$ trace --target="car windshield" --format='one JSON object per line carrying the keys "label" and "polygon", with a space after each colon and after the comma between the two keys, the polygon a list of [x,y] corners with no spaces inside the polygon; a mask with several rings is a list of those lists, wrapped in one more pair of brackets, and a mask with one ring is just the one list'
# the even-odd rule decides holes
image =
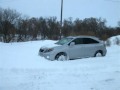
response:
{"label": "car windshield", "polygon": [[64,38],[60,40],[55,44],[63,45],[71,41],[73,38]]}

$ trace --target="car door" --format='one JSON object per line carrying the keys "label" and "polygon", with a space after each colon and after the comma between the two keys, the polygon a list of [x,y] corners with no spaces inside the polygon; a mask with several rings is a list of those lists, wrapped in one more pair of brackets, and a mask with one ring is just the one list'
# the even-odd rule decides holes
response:
{"label": "car door", "polygon": [[82,58],[84,54],[83,55],[84,49],[84,47],[82,38],[77,38],[72,41],[73,42],[75,43],[75,45],[69,45],[69,57],[72,59],[78,58]]}
{"label": "car door", "polygon": [[89,38],[83,38],[84,49],[83,56],[85,57],[89,57],[94,55],[96,51],[96,47],[98,43],[99,45],[99,42],[93,39]]}

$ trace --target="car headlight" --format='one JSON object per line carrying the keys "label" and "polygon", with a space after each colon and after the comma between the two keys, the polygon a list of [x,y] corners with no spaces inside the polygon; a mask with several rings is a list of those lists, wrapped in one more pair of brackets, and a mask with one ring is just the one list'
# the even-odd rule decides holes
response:
{"label": "car headlight", "polygon": [[50,52],[54,50],[54,48],[49,48],[44,51],[46,54],[46,52]]}

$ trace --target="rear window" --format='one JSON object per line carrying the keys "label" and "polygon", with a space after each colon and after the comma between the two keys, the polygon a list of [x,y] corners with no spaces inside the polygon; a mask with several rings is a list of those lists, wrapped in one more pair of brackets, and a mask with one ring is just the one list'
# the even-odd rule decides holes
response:
{"label": "rear window", "polygon": [[83,44],[92,44],[99,43],[99,42],[93,39],[89,38],[83,38]]}

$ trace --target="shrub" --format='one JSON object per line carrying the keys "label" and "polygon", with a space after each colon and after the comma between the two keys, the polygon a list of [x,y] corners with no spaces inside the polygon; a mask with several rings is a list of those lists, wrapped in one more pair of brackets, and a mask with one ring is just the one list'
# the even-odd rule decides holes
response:
{"label": "shrub", "polygon": [[111,46],[111,42],[109,38],[106,42],[106,46]]}
{"label": "shrub", "polygon": [[120,45],[120,40],[117,36],[116,39],[116,43],[115,41],[116,45]]}

